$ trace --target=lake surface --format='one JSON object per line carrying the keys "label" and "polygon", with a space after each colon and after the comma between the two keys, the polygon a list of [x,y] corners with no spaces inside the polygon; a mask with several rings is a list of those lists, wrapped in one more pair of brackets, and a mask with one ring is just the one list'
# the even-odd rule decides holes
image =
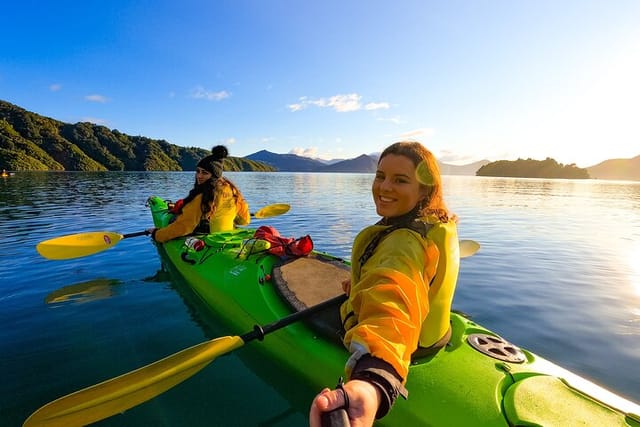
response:
{"label": "lake surface", "polygon": [[[193,172],[112,172],[104,173],[21,173],[0,180],[0,279],[0,426],[19,426],[36,408],[61,396],[134,369],[210,338],[247,331],[226,331],[210,324],[162,269],[157,250],[147,237],[125,239],[107,251],[88,257],[62,261],[45,260],[34,250],[37,242],[66,234],[104,230],[125,233],[141,231],[153,225],[145,203],[150,194],[174,200],[185,196],[193,181]],[[514,343],[535,352],[634,401],[640,401],[640,241],[640,183],[587,180],[551,180],[444,176],[446,202],[460,216],[459,238],[476,240],[483,246],[475,256],[463,259],[454,307]],[[95,425],[106,426],[225,426],[305,426],[307,408],[293,408],[277,391],[288,383],[267,381],[247,369],[242,359],[257,342],[216,360],[198,374],[155,399]],[[352,240],[361,228],[377,220],[370,194],[371,174],[226,173],[241,188],[253,212],[270,203],[289,203],[292,211],[274,219],[253,221],[253,225],[272,224],[285,236],[311,235],[316,248],[349,259]]]}

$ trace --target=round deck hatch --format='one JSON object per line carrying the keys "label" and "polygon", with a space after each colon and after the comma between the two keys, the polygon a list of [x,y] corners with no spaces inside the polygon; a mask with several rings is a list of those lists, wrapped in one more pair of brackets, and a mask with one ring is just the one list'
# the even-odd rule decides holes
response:
{"label": "round deck hatch", "polygon": [[468,343],[475,349],[484,354],[496,359],[512,363],[522,363],[526,361],[526,357],[520,348],[498,336],[478,333],[469,335],[467,338]]}

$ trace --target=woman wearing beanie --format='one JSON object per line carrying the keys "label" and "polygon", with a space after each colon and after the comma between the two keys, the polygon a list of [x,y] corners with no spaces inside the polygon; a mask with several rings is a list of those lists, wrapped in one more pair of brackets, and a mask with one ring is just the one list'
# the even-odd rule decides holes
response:
{"label": "woman wearing beanie", "polygon": [[204,158],[197,163],[195,182],[194,186],[177,211],[175,221],[167,226],[160,229],[153,228],[149,230],[154,240],[161,243],[193,233],[202,221],[208,221],[209,227],[209,232],[228,231],[234,229],[235,225],[247,225],[250,221],[249,207],[239,189],[229,180],[223,176],[223,159],[229,155],[226,146],[219,145],[212,148],[212,154]]}

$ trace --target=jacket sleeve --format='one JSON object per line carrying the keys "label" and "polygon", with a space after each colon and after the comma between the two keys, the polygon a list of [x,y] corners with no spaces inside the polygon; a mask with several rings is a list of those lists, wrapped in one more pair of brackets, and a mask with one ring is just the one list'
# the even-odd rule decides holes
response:
{"label": "jacket sleeve", "polygon": [[248,225],[250,222],[250,218],[251,218],[248,204],[240,192],[238,192],[236,204],[237,213],[235,218],[234,223],[238,225]]}
{"label": "jacket sleeve", "polygon": [[358,280],[352,284],[349,302],[355,318],[354,326],[347,330],[344,341],[352,354],[352,358],[347,365],[347,374],[361,356],[365,354],[381,359],[390,364],[405,383],[412,353],[417,349],[422,324],[426,318],[429,308],[428,292],[431,279],[435,273],[439,253],[436,245],[421,238],[418,233],[405,229],[401,229],[393,232],[383,239],[370,259],[362,266]]}
{"label": "jacket sleeve", "polygon": [[154,236],[155,241],[162,243],[166,242],[175,238],[187,235],[193,232],[196,228],[200,221],[202,216],[201,206],[202,195],[198,195],[190,202],[182,208],[182,213],[176,217],[175,221],[167,226],[157,230]]}

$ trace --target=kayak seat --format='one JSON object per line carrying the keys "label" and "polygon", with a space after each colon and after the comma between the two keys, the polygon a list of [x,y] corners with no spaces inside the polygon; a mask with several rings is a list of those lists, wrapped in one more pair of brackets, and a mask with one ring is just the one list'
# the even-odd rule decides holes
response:
{"label": "kayak seat", "polygon": [[595,426],[626,426],[637,424],[627,424],[625,414],[605,406],[595,401],[591,398],[570,387],[557,377],[544,375],[536,375],[518,381],[507,389],[504,399],[505,416],[511,426],[542,426],[546,427]]}
{"label": "kayak seat", "polygon": [[[280,265],[274,267],[272,274],[272,279],[278,294],[296,311],[300,311],[342,294],[342,281],[350,278],[350,266],[343,260],[337,258],[325,257],[320,254],[313,253],[309,255],[289,260]],[[342,327],[338,305],[327,308],[310,318],[307,322],[315,331],[335,342],[342,344]]]}

